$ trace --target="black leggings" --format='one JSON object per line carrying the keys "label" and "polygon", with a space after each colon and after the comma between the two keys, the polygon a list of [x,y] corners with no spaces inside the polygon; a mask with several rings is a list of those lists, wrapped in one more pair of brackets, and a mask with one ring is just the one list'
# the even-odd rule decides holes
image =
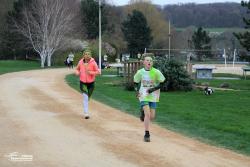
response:
{"label": "black leggings", "polygon": [[81,92],[87,94],[89,98],[91,96],[94,90],[94,82],[90,83],[84,83],[80,81],[80,88]]}

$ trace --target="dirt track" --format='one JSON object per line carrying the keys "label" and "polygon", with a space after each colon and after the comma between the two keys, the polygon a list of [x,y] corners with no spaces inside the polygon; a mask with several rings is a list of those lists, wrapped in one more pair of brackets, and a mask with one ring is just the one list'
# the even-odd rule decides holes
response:
{"label": "dirt track", "polygon": [[[93,100],[90,103],[90,109],[92,116],[90,120],[83,119],[82,112],[81,95],[77,92],[69,87],[64,81],[64,76],[72,71],[65,69],[50,69],[6,74],[0,76],[0,87],[1,91],[0,104],[0,167],[30,167],[118,167],[142,166],[163,167],[250,167],[250,157],[245,156],[223,149],[210,146],[161,128],[155,125],[152,128],[152,142],[146,143],[142,142],[143,130],[143,126],[139,119],[107,106]],[[33,160],[29,162],[14,162],[9,159],[8,155],[14,152],[24,155],[33,155]]]}

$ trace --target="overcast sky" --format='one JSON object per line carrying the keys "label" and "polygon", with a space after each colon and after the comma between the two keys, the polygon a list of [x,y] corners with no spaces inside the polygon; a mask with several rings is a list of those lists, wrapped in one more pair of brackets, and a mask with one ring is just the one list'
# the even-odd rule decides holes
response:
{"label": "overcast sky", "polygon": [[[209,3],[224,2],[235,2],[239,3],[242,1],[240,0],[150,0],[154,3],[152,4],[164,5],[171,4],[186,3],[198,3],[196,4],[201,3]],[[129,0],[109,0],[115,5],[123,5],[128,4]]]}

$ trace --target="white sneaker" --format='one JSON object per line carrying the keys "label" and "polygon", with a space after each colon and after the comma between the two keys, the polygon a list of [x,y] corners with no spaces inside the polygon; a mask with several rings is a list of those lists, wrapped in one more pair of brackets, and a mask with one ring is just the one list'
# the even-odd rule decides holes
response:
{"label": "white sneaker", "polygon": [[85,119],[89,119],[90,118],[89,114],[84,114]]}

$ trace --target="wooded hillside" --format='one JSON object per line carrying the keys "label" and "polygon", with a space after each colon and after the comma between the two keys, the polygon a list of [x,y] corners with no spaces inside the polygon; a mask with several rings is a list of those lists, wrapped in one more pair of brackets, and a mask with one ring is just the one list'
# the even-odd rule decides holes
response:
{"label": "wooded hillside", "polygon": [[242,22],[242,18],[246,13],[246,9],[243,8],[240,4],[241,3],[224,3],[202,4],[196,4],[190,3],[192,4],[171,5],[167,5],[165,6],[161,9],[165,16],[166,20],[170,19],[172,24],[176,27],[187,27],[191,25],[195,26],[212,27],[244,27],[243,20]]}

